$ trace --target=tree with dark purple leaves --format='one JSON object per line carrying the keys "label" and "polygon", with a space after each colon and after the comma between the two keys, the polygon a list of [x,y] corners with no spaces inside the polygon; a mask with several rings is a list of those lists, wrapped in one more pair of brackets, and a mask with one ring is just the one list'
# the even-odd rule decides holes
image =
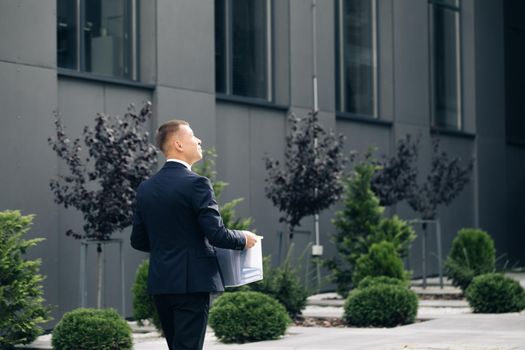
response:
{"label": "tree with dark purple leaves", "polygon": [[460,157],[451,158],[446,152],[440,150],[440,139],[435,137],[432,141],[433,148],[431,170],[427,177],[426,181],[421,185],[414,183],[408,198],[408,203],[412,209],[420,214],[423,220],[435,220],[438,206],[443,205],[449,205],[459,194],[469,182],[474,163],[474,158],[470,159],[467,164],[463,164]]}
{"label": "tree with dark purple leaves", "polygon": [[417,163],[418,152],[421,135],[414,139],[408,134],[398,142],[395,155],[391,157],[384,156],[381,160],[374,162],[377,166],[371,183],[371,187],[374,193],[378,196],[381,206],[389,206],[394,204],[409,197],[412,189],[417,181],[418,171],[416,161]]}
{"label": "tree with dark purple leaves", "polygon": [[49,182],[55,197],[55,202],[67,208],[72,207],[80,211],[84,219],[83,232],[76,232],[70,229],[65,234],[78,239],[100,240],[109,240],[114,233],[131,225],[133,216],[135,201],[135,190],[142,181],[148,178],[157,164],[157,149],[149,142],[149,135],[145,128],[145,123],[151,116],[151,102],[146,102],[138,113],[131,104],[123,117],[98,113],[95,119],[95,126],[91,128],[87,126],[83,129],[83,140],[88,150],[88,156],[83,159],[81,142],[79,138],[72,141],[66,135],[63,123],[59,114],[55,113],[56,138],[48,138],[49,145],[65,163],[70,174],[60,175]]}
{"label": "tree with dark purple leaves", "polygon": [[341,179],[346,161],[342,151],[344,135],[336,135],[332,132],[327,133],[319,122],[316,113],[309,113],[301,119],[293,114],[288,117],[290,132],[286,139],[285,160],[283,164],[269,157],[265,157],[267,174],[265,191],[267,196],[279,210],[282,214],[279,221],[287,224],[291,239],[295,228],[300,222],[303,217],[318,214],[339,199],[343,190]]}
{"label": "tree with dark purple leaves", "polygon": [[449,205],[459,194],[469,182],[474,162],[474,157],[464,165],[460,157],[451,157],[445,152],[440,150],[440,139],[436,137],[432,139],[432,158],[431,169],[424,183],[420,185],[417,181],[418,172],[417,165],[418,151],[420,143],[420,136],[414,139],[408,133],[405,138],[398,142],[396,153],[391,157],[384,157],[376,163],[377,169],[372,181],[372,190],[379,197],[381,205],[389,206],[406,199],[410,207],[420,215],[422,220],[435,220],[437,209],[440,205]]}

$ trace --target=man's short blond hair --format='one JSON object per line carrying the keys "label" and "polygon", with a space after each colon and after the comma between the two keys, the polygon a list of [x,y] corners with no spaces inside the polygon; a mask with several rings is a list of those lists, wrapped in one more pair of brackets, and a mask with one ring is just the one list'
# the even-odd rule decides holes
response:
{"label": "man's short blond hair", "polygon": [[160,126],[157,130],[155,139],[157,147],[163,152],[165,153],[165,145],[170,136],[178,131],[181,125],[189,125],[188,121],[180,120],[171,120],[166,122]]}

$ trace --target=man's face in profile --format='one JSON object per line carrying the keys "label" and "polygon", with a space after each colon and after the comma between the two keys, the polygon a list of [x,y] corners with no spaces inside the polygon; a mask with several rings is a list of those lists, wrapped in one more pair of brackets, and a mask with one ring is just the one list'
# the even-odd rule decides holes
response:
{"label": "man's face in profile", "polygon": [[193,131],[189,125],[182,125],[178,132],[178,140],[182,147],[182,151],[188,162],[188,163],[192,164],[202,159],[202,155],[201,140],[194,135]]}

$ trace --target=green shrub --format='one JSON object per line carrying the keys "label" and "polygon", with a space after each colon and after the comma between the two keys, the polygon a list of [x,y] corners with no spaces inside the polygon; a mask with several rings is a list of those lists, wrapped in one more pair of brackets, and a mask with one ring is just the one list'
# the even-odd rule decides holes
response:
{"label": "green shrub", "polygon": [[353,274],[358,259],[363,255],[368,253],[370,248],[373,244],[385,241],[391,242],[399,256],[403,258],[407,256],[412,242],[416,236],[414,231],[410,225],[396,216],[389,218],[384,218],[384,207],[380,206],[380,201],[371,189],[371,182],[378,168],[369,151],[363,161],[355,165],[353,175],[345,180],[345,191],[343,201],[343,209],[337,212],[333,222],[337,230],[333,238],[338,252],[337,257],[324,261],[324,265],[332,272],[332,281],[336,283],[336,289],[339,294],[346,296],[351,287],[356,285],[353,279]]}
{"label": "green shrub", "polygon": [[132,341],[131,329],[115,310],[111,309],[90,309],[80,308],[64,314],[62,319],[53,330],[52,335],[52,345],[55,350],[122,350],[131,349],[133,344]]}
{"label": "green shrub", "polygon": [[250,291],[261,292],[274,298],[280,302],[286,309],[290,317],[294,318],[299,315],[306,305],[308,293],[306,289],[302,284],[298,276],[297,269],[290,263],[290,253],[288,257],[282,265],[276,268],[271,268],[271,258],[268,256],[264,258],[263,264],[264,277],[261,281],[243,286],[239,288],[233,289],[233,291]]}
{"label": "green shrub", "polygon": [[368,253],[363,255],[357,260],[353,275],[353,284],[358,285],[361,280],[368,276],[385,276],[405,280],[407,279],[407,274],[404,270],[402,260],[398,255],[394,246],[391,242],[384,241],[382,242],[372,244]]}
{"label": "green shrub", "polygon": [[467,289],[465,294],[468,301],[475,313],[495,313],[518,312],[525,309],[525,292],[518,282],[510,278],[498,273],[489,273],[475,277]]}
{"label": "green shrub", "polygon": [[403,287],[408,288],[409,284],[408,280],[402,280],[395,278],[384,276],[367,276],[359,282],[358,287],[360,289],[368,288],[369,287],[379,285],[391,285]]}
{"label": "green shrub", "polygon": [[44,239],[25,240],[21,238],[26,234],[32,223],[33,215],[22,216],[19,211],[2,211],[0,215],[0,349],[11,349],[17,344],[29,344],[43,331],[38,325],[49,320],[49,308],[43,306],[43,292],[41,283],[44,277],[38,273],[41,262],[40,260],[25,260],[23,256],[29,248],[35,245]]}
{"label": "green shrub", "polygon": [[291,321],[285,309],[278,301],[271,297],[262,293],[249,291],[243,292],[239,292],[225,293],[216,300],[210,311],[209,322],[214,331],[216,336],[223,342],[228,343],[240,343],[276,339],[283,335]]}
{"label": "green shrub", "polygon": [[414,230],[407,221],[400,219],[398,216],[394,215],[391,217],[382,219],[379,224],[375,233],[375,235],[368,240],[368,248],[374,243],[378,243],[382,241],[388,241],[395,245],[396,251],[401,258],[405,258],[408,257],[412,242],[416,238],[416,234]]}
{"label": "green shrub", "polygon": [[349,295],[344,306],[344,318],[346,322],[352,325],[362,327],[372,326],[377,327],[392,327],[413,322],[417,313],[418,301],[416,294],[408,288],[402,286],[383,284],[377,284],[366,288],[353,290]]}
{"label": "green shrub", "polygon": [[460,230],[454,241],[453,239],[451,250],[445,264],[447,273],[453,284],[465,291],[474,277],[483,274],[495,271],[495,249],[493,240],[486,232],[478,229],[469,228],[465,228]]}
{"label": "green shrub", "polygon": [[139,266],[137,270],[135,282],[132,288],[133,300],[133,316],[141,326],[143,320],[148,320],[153,323],[156,328],[159,332],[162,332],[162,327],[160,321],[154,302],[153,298],[147,291],[147,284],[149,264],[149,260],[144,260]]}

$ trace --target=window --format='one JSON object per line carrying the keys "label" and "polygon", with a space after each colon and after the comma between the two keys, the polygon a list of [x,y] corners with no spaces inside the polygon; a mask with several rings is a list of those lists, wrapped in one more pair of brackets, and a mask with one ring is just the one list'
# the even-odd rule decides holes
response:
{"label": "window", "polygon": [[430,17],[431,53],[432,115],[432,121],[434,126],[460,130],[462,127],[461,108],[460,49],[460,13],[459,0],[430,0],[429,5]]}
{"label": "window", "polygon": [[257,98],[267,100],[272,100],[271,57],[271,0],[215,0],[215,48],[216,70],[216,92],[224,94]]}
{"label": "window", "polygon": [[336,105],[338,111],[367,116],[377,116],[377,78],[376,49],[377,45],[376,24],[376,0],[336,0],[336,85]]}
{"label": "window", "polygon": [[136,11],[138,0],[57,0],[57,61],[58,67],[105,76],[137,80],[136,57],[137,28]]}
{"label": "window", "polygon": [[504,5],[505,23],[504,21],[505,39],[505,68],[506,86],[505,90],[506,106],[505,110],[506,114],[506,135],[507,141],[514,144],[525,145],[525,64],[525,24],[523,20],[525,13],[525,2],[521,0],[505,0]]}

